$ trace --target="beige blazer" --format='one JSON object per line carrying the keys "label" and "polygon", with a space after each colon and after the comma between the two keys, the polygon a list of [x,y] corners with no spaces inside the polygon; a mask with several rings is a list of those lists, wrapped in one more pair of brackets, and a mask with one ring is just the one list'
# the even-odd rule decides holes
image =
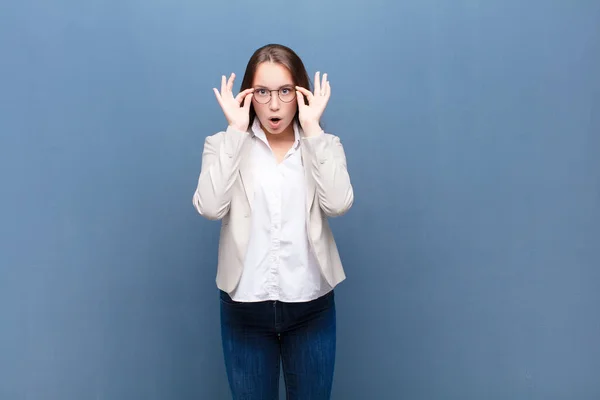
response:
{"label": "beige blazer", "polygon": [[[228,293],[232,292],[238,284],[243,268],[249,238],[251,213],[254,191],[252,171],[249,160],[251,147],[254,139],[252,131],[244,132],[230,128],[206,138],[203,151],[201,169],[196,190],[193,195],[193,205],[200,214],[209,220],[222,220],[220,234],[216,281],[218,288]],[[345,275],[336,244],[327,219],[344,214],[350,209],[354,200],[353,190],[347,169],[345,153],[339,137],[325,133],[315,137],[306,137],[300,128],[301,142],[300,146],[307,184],[306,214],[308,238],[324,277],[332,288],[345,279]]]}

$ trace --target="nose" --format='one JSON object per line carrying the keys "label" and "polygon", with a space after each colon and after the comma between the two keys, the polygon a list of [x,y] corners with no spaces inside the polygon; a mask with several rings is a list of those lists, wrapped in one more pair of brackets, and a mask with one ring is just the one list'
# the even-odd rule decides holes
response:
{"label": "nose", "polygon": [[277,93],[272,93],[271,96],[269,106],[270,110],[275,111],[279,109],[280,107],[280,101]]}

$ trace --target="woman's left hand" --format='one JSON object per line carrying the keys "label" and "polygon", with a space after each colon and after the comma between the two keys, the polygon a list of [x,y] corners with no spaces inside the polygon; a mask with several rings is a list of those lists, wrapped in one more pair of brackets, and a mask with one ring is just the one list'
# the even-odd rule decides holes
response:
{"label": "woman's left hand", "polygon": [[[296,86],[299,112],[299,119],[306,136],[314,136],[320,133],[322,130],[319,124],[322,115],[330,98],[331,90],[326,72],[322,75],[322,81],[320,81],[320,72],[316,72],[314,82],[314,94],[305,88]],[[308,99],[308,105],[305,104],[304,96]]]}

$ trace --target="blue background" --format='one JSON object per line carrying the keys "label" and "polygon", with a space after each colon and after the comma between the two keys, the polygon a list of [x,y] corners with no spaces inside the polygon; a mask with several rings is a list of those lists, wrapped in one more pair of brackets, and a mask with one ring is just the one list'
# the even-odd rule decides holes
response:
{"label": "blue background", "polygon": [[140,0],[68,1],[21,0],[0,4],[0,398],[4,400],[227,399],[228,391],[221,353],[215,272],[218,225],[195,214],[191,200],[198,176],[204,137],[224,128],[226,123],[212,92],[222,74],[237,73],[240,81],[252,51],[270,41],[290,45],[304,60],[312,77],[317,69],[329,73],[333,94],[324,119],[327,130],[342,137],[357,198],[351,213],[332,222],[348,276],[337,292],[339,337],[334,399],[497,399],[600,399],[600,13],[599,1],[398,1],[277,2],[269,0],[209,2]]}

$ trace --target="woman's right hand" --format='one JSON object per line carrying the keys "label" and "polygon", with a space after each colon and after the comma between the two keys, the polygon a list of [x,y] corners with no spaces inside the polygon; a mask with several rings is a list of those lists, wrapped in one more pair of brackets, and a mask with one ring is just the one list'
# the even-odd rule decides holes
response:
{"label": "woman's right hand", "polygon": [[216,88],[212,88],[230,126],[236,129],[244,132],[247,131],[249,123],[249,111],[254,89],[252,87],[241,92],[234,98],[232,91],[235,75],[233,72],[228,81],[224,75],[222,77],[220,94]]}

